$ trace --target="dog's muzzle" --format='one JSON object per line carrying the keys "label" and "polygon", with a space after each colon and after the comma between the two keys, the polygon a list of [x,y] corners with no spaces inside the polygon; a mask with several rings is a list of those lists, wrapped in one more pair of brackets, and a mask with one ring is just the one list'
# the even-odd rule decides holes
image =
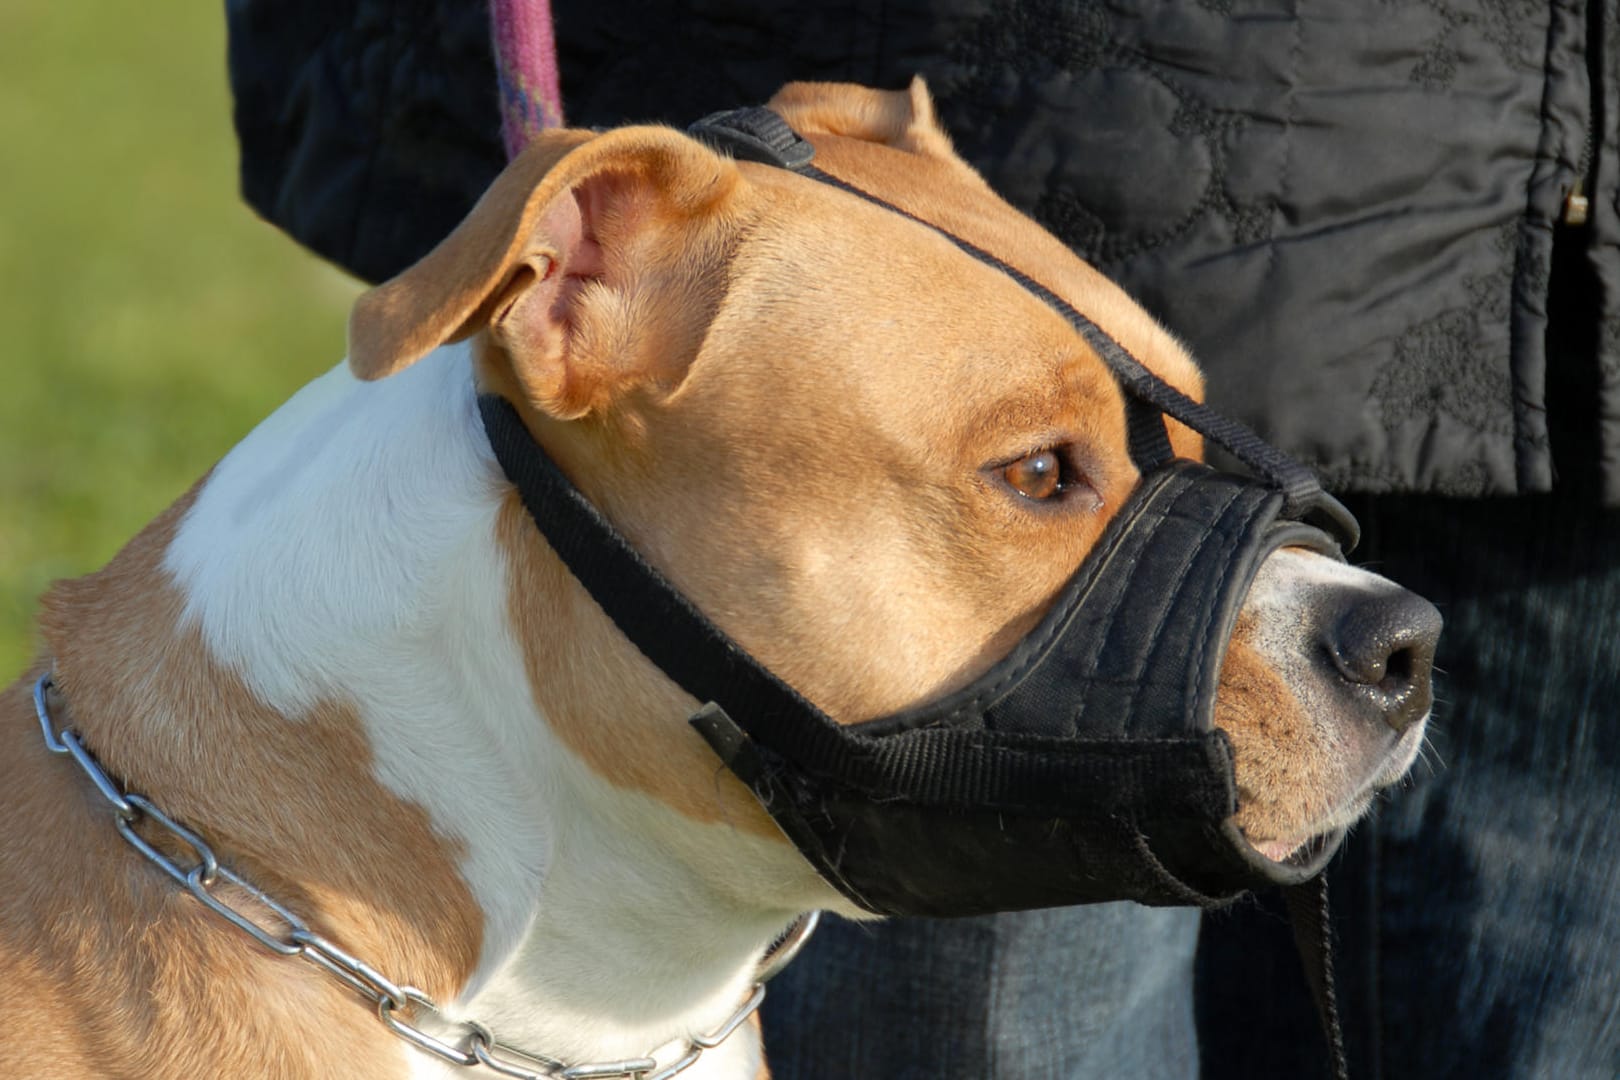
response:
{"label": "dog's muzzle", "polygon": [[[623,633],[669,677],[704,704],[690,721],[823,877],[857,905],[882,914],[950,916],[1125,899],[1152,904],[1217,904],[1259,885],[1296,884],[1317,874],[1338,847],[1341,833],[1319,836],[1286,862],[1272,862],[1249,846],[1233,822],[1237,801],[1231,746],[1213,721],[1218,679],[1239,609],[1264,558],[1282,545],[1303,546],[1334,557],[1356,541],[1355,519],[1321,490],[1311,473],[1232,420],[1193,402],[1148,371],[1105,332],[1043,286],[981,249],[810,165],[811,147],[767,109],[743,109],[702,120],[692,134],[736,155],[786,168],[877,203],[944,235],[969,255],[1004,271],[1065,317],[1114,372],[1125,391],[1131,452],[1144,478],[1036,628],[973,685],[901,714],[840,726],[733,642],[641,557],[535,444],[510,403],[490,395],[479,401],[491,445],[546,539]],[[1252,478],[1173,458],[1164,424],[1168,414],[1229,450],[1254,472]]]}
{"label": "dog's muzzle", "polygon": [[1277,519],[1278,492],[1186,461],[1150,473],[1040,623],[1013,651],[965,689],[902,714],[841,728],[837,751],[813,765],[772,750],[711,704],[692,720],[734,772],[747,782],[818,870],[857,903],[878,913],[946,916],[1125,899],[1154,904],[1214,904],[1261,884],[1298,884],[1320,871],[1343,835],[1319,836],[1297,859],[1277,864],[1254,851],[1232,823],[1237,805],[1231,745],[1212,721],[1224,650],[1248,587],[1268,553],[1287,544],[1338,555],[1334,541],[1312,526]]}

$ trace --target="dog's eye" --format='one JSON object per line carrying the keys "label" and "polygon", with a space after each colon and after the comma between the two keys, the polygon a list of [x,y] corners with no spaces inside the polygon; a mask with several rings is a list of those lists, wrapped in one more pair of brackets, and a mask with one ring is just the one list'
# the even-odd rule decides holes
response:
{"label": "dog's eye", "polygon": [[1001,467],[1001,474],[1006,483],[1021,495],[1032,500],[1041,501],[1050,499],[1060,494],[1065,486],[1063,462],[1055,450],[1047,449],[1018,459]]}

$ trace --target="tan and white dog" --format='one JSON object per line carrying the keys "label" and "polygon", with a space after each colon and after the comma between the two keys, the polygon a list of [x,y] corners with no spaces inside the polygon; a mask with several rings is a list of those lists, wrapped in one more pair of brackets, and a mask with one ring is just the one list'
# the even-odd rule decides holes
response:
{"label": "tan and white dog", "polygon": [[[32,1076],[427,1077],[458,1072],[390,1034],[354,994],[314,966],[267,952],[197,901],[119,838],[104,800],[70,761],[46,753],[29,694],[40,673],[54,673],[51,709],[123,783],[202,835],[229,865],[349,952],[517,1045],[570,1062],[633,1058],[713,1027],[737,1009],[768,942],[800,911],[844,907],[686,724],[695,704],[626,642],[546,547],[493,460],[474,402],[479,387],[505,395],[558,463],[646,555],[732,637],[841,722],[886,714],[964,684],[1027,632],[1135,484],[1116,382],[1063,320],[1013,283],[905,218],[776,169],[733,162],[669,128],[550,132],[509,167],[461,227],[422,262],[357,302],[347,362],[297,393],[98,573],[56,585],[43,602],[44,657],[3,696],[0,999],[11,1066]],[[1235,743],[1245,834],[1274,858],[1356,815],[1414,759],[1427,711],[1427,643],[1386,626],[1344,641],[1345,613],[1405,596],[1384,580],[1299,551],[1274,555],[1254,589],[1226,664],[1218,719]],[[1196,394],[1200,378],[1183,348],[1118,290],[992,192],[948,147],[920,82],[907,93],[796,84],[772,103],[816,148],[823,167],[999,255],[1057,291],[1171,383]],[[747,1028],[703,1056],[687,1077],[746,1078],[764,1073],[758,1033]],[[1197,456],[1196,437],[1177,429],[1179,451]]]}

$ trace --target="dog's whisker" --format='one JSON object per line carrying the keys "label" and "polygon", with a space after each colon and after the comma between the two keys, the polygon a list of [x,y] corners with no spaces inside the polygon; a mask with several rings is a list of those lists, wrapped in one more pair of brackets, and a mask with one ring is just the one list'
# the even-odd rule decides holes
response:
{"label": "dog's whisker", "polygon": [[1418,748],[1418,758],[1429,770],[1431,775],[1437,774],[1446,767],[1445,762],[1438,749],[1430,739],[1425,738]]}

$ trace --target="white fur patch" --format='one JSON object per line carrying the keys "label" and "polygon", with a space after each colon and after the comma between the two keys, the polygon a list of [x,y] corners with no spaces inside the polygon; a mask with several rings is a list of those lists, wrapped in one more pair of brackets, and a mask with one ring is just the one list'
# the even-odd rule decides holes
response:
{"label": "white fur patch", "polygon": [[[463,873],[487,916],[485,951],[509,949],[519,932],[508,897],[535,894],[551,841],[542,819],[507,823],[503,803],[538,801],[527,776],[503,776],[502,760],[533,760],[534,723],[496,723],[475,734],[453,718],[512,709],[497,690],[511,678],[499,668],[520,663],[505,627],[505,575],[492,541],[499,477],[477,421],[467,350],[448,348],[390,379],[361,383],[342,365],[307,385],[220,461],[183,522],[164,562],[187,596],[186,617],[197,622],[217,658],[238,673],[257,696],[285,716],[303,716],[320,700],[355,701],[367,728],[378,777],[390,790],[426,808],[438,828],[468,844]],[[532,716],[526,699],[512,716]]]}
{"label": "white fur patch", "polygon": [[[508,581],[494,526],[504,485],[478,420],[468,348],[453,345],[378,383],[358,382],[342,364],[301,391],[243,440],[215,469],[178,531],[165,561],[211,651],[277,712],[296,718],[322,699],[355,702],[374,755],[376,775],[397,796],[426,808],[438,832],[465,845],[461,872],[486,919],[479,970],[456,1004],[513,1043],[572,1060],[641,1055],[675,1033],[712,1027],[740,1001],[759,950],[798,910],[827,895],[809,867],[788,846],[683,818],[650,797],[607,784],[563,747],[536,710],[508,617]],[[692,1076],[752,1076],[755,1066],[746,1031]]]}

